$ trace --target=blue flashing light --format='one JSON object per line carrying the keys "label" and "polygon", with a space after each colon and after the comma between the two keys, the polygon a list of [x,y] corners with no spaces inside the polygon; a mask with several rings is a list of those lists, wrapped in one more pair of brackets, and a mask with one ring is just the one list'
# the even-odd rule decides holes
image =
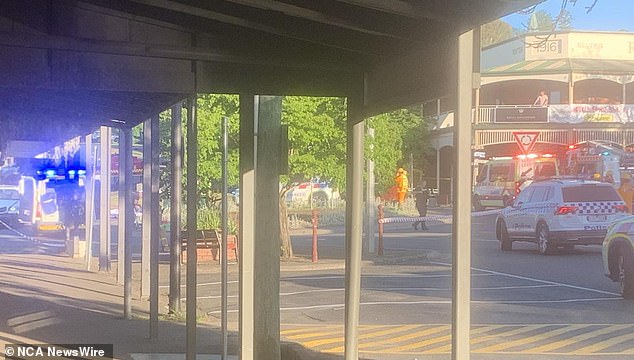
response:
{"label": "blue flashing light", "polygon": [[45,175],[48,177],[54,177],[56,175],[56,171],[51,169],[47,170],[46,169]]}
{"label": "blue flashing light", "polygon": [[86,175],[86,170],[78,170],[77,174],[81,176],[82,175]]}
{"label": "blue flashing light", "polygon": [[76,171],[74,170],[69,170],[68,173],[71,177],[75,175],[76,173]]}
{"label": "blue flashing light", "polygon": [[602,156],[606,156],[610,155],[609,151],[603,151],[601,154]]}

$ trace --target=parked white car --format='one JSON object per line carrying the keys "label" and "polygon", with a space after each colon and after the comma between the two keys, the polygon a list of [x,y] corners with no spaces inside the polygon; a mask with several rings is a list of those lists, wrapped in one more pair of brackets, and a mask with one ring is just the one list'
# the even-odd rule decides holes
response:
{"label": "parked white car", "polygon": [[554,254],[559,247],[571,249],[576,245],[601,245],[611,223],[628,216],[628,208],[611,184],[594,181],[561,179],[534,182],[521,192],[512,205],[503,209],[496,221],[496,234],[502,250],[506,251],[511,250],[513,241],[527,241],[537,243],[540,253],[545,255]]}
{"label": "parked white car", "polygon": [[324,206],[328,202],[334,199],[339,199],[340,195],[338,191],[330,187],[329,183],[323,182],[306,182],[304,183],[296,184],[286,193],[286,201],[290,203],[297,203],[308,204],[312,193],[312,201],[314,206]]}

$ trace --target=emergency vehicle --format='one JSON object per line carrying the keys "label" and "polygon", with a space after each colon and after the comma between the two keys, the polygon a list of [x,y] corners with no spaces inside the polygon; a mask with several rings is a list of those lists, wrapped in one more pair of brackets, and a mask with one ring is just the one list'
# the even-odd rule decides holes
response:
{"label": "emergency vehicle", "polygon": [[623,167],[628,168],[632,162],[632,156],[621,149],[612,145],[590,141],[585,142],[570,146],[565,156],[565,163],[566,173],[580,178],[587,179],[603,180],[611,183],[618,187],[621,181],[621,171]]}
{"label": "emergency vehicle", "polygon": [[34,187],[34,215],[31,221],[35,232],[60,231],[65,229],[65,221],[68,221],[70,210],[76,204],[83,204],[84,190],[83,182],[86,172],[84,169],[47,169],[43,170],[38,170]]}
{"label": "emergency vehicle", "polygon": [[472,202],[475,210],[479,211],[487,207],[505,207],[519,194],[521,190],[527,186],[535,179],[547,178],[559,175],[558,161],[556,157],[550,154],[539,155],[535,154],[529,154],[527,155],[520,155],[513,157],[501,157],[493,158],[479,164],[476,176]]}

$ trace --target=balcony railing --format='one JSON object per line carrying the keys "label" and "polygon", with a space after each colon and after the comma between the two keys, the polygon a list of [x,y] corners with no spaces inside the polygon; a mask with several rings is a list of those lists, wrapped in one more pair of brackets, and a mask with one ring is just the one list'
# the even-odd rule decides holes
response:
{"label": "balcony railing", "polygon": [[[521,105],[480,105],[477,116],[475,107],[472,112],[472,120],[474,124],[487,123],[513,123],[517,124],[536,123],[576,123],[599,122],[626,123],[634,123],[634,104],[620,104],[616,105],[608,104],[559,104],[543,107],[539,106]],[[435,116],[436,128],[439,129],[453,126],[454,112],[446,112]]]}

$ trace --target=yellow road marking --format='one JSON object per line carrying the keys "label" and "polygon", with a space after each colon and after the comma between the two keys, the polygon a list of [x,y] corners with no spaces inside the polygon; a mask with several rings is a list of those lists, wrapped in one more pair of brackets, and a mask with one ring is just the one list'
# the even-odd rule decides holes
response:
{"label": "yellow road marking", "polygon": [[393,344],[402,342],[408,340],[421,337],[448,330],[450,326],[444,325],[440,325],[442,326],[437,326],[423,330],[396,337],[387,338],[383,340],[369,343],[364,343],[359,345],[360,349],[368,347],[374,347],[380,345],[388,344],[392,343]]}
{"label": "yellow road marking", "polygon": [[293,340],[298,340],[310,338],[323,336],[332,335],[333,332],[311,332],[309,333],[305,333],[297,335],[286,336],[286,338]]}
{"label": "yellow road marking", "polygon": [[592,345],[588,346],[575,350],[575,353],[593,353],[601,350],[628,340],[634,339],[634,333],[629,333],[611,338],[604,341],[598,342]]}
{"label": "yellow road marking", "polygon": [[565,339],[531,349],[531,352],[546,352],[561,348],[571,344],[591,338],[597,336],[610,333],[630,326],[631,325],[621,325],[619,326],[609,326],[605,328],[599,329]]}
{"label": "yellow road marking", "polygon": [[[486,335],[476,338],[472,338],[469,344],[474,345],[490,340],[508,336],[512,336],[532,331],[536,329],[547,327],[549,325],[543,325],[539,326],[530,326],[528,327],[524,326],[511,330],[493,334],[491,335]],[[433,353],[448,353],[451,349],[451,344],[448,344],[441,347],[433,349]],[[496,326],[494,327],[490,327],[489,330],[493,330],[501,326]],[[470,335],[474,335],[473,330]]]}
{"label": "yellow road marking", "polygon": [[[442,342],[451,340],[451,334],[442,336],[437,337],[413,343],[391,348],[386,349],[387,352],[397,352],[416,349],[421,348],[425,346],[436,344]],[[471,333],[478,333],[490,330],[486,328],[480,328],[472,331]]]}
{"label": "yellow road marking", "polygon": [[474,350],[474,352],[497,352],[506,349],[521,345],[525,345],[539,341],[568,332],[578,329],[587,327],[590,325],[571,325],[565,327],[545,332],[534,336],[518,339],[514,341],[510,341]]}
{"label": "yellow road marking", "polygon": [[[394,337],[390,337],[383,340],[373,342],[365,343],[359,343],[359,349],[370,347],[375,347],[379,345],[390,343],[396,343],[407,340],[447,330],[449,326],[444,325],[433,328],[415,332],[400,336]],[[344,348],[341,346],[322,350],[325,352],[330,352],[335,353],[344,351]]]}
{"label": "yellow road marking", "polygon": [[[361,340],[394,333],[410,330],[414,328],[418,327],[418,325],[405,325],[378,331],[371,332],[359,335],[358,339]],[[343,334],[335,338],[323,339],[316,340],[303,343],[303,345],[310,348],[318,346],[340,342],[344,342]]]}
{"label": "yellow road marking", "polygon": [[326,325],[322,326],[317,326],[308,328],[304,327],[305,328],[299,328],[282,330],[280,333],[281,335],[286,336],[292,334],[302,333],[308,331],[312,331],[316,329],[321,330],[325,328],[336,328],[340,326],[338,325]]}

